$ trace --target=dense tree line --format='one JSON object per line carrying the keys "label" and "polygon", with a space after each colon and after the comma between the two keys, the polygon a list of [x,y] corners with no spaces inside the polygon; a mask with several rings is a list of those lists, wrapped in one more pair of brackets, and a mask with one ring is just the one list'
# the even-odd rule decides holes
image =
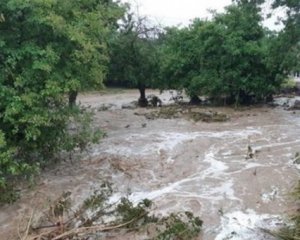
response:
{"label": "dense tree line", "polygon": [[[184,89],[194,103],[199,103],[199,96],[204,95],[219,103],[236,104],[246,104],[270,100],[291,71],[299,66],[299,1],[274,1],[273,7],[287,6],[287,18],[284,22],[285,28],[279,32],[273,32],[263,27],[262,20],[261,5],[265,2],[261,0],[235,0],[232,5],[228,6],[223,14],[215,13],[212,20],[195,19],[190,26],[182,28],[174,27],[165,29],[156,34],[139,34],[139,30],[143,33],[146,28],[149,33],[150,27],[140,22],[138,17],[123,22],[128,26],[128,30],[116,32],[116,40],[111,49],[112,60],[109,77],[109,81],[113,81],[130,86],[137,87],[141,92],[141,81],[143,87],[147,86],[163,89]],[[140,98],[145,97],[142,93]]]}
{"label": "dense tree line", "polygon": [[[215,13],[211,20],[195,19],[190,26],[182,28],[175,27],[162,29],[152,25],[146,19],[131,12],[129,6],[112,0],[80,0],[72,1],[42,0],[1,0],[0,5],[0,196],[4,196],[20,176],[28,177],[42,165],[52,160],[57,153],[81,147],[96,137],[88,130],[89,118],[81,109],[75,106],[77,93],[87,89],[97,89],[105,84],[119,84],[137,88],[140,94],[139,101],[140,106],[147,106],[146,87],[153,87],[163,89],[184,89],[193,102],[199,102],[199,96],[205,95],[218,102],[244,104],[268,100],[291,71],[299,69],[300,12],[299,0],[273,0],[273,8],[284,6],[287,10],[287,16],[283,23],[285,27],[279,32],[272,32],[262,27],[261,6],[264,0],[236,0],[221,14]],[[75,134],[68,128],[70,121],[79,122],[79,130]]]}
{"label": "dense tree line", "polygon": [[[261,19],[259,12],[259,8],[256,4],[248,3],[237,3],[237,4],[229,6],[224,14],[216,14],[212,21],[207,21],[195,20],[193,24],[184,30],[170,29],[166,34],[166,47],[163,47],[165,58],[163,58],[162,74],[167,76],[171,83],[178,81],[177,86],[185,89],[189,96],[193,99],[197,99],[197,96],[204,95],[214,98],[224,98],[224,101],[240,103],[246,103],[250,101],[254,98],[260,100],[271,94],[276,84],[274,76],[269,75],[271,70],[268,67],[267,57],[269,53],[269,49],[263,27],[260,25]],[[176,63],[179,58],[180,63]],[[177,65],[176,69],[173,68]]]}

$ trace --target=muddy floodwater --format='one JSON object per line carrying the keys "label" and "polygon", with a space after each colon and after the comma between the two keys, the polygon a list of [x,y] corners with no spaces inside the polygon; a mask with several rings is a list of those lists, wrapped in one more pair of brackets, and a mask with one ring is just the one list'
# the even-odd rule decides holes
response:
{"label": "muddy floodwater", "polygon": [[[154,201],[156,214],[163,215],[171,212],[191,211],[204,221],[203,233],[198,239],[211,240],[223,240],[274,239],[264,233],[261,228],[273,229],[281,225],[284,218],[293,205],[288,194],[299,180],[299,171],[293,161],[294,154],[300,151],[300,111],[287,111],[280,107],[250,107],[241,109],[202,107],[205,111],[214,111],[228,115],[230,119],[224,122],[197,122],[185,118],[163,119],[148,119],[143,115],[156,109],[121,109],[122,104],[127,104],[139,97],[137,91],[131,90],[115,94],[89,94],[80,96],[79,100],[82,104],[96,109],[95,124],[107,133],[107,137],[101,140],[101,143],[94,146],[80,159],[61,163],[58,167],[43,173],[37,185],[30,189],[23,190],[21,199],[14,204],[0,208],[0,239],[16,239],[17,228],[23,217],[35,209],[42,208],[47,200],[57,198],[63,191],[70,190],[75,203],[80,203],[104,181],[112,182],[115,192],[109,201],[116,202],[124,195],[136,204],[146,198]],[[162,95],[156,94],[163,100],[164,104],[171,103],[168,91]],[[249,158],[249,151],[253,154]]]}

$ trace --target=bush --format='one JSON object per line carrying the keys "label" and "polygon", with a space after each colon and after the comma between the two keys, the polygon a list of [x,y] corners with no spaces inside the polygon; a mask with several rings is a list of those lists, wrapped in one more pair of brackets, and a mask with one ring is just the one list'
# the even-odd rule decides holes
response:
{"label": "bush", "polygon": [[[53,118],[49,117],[46,124],[37,121],[35,125],[19,124],[20,119],[15,119],[16,126],[22,126],[24,130],[14,133],[14,125],[5,124],[8,128],[6,136],[0,129],[0,202],[11,202],[17,199],[17,195],[14,190],[20,180],[32,181],[34,176],[39,173],[39,169],[58,161],[64,152],[71,153],[75,150],[80,151],[85,150],[90,144],[98,142],[103,135],[101,131],[97,129],[93,129],[91,124],[93,114],[85,109],[75,108],[69,109],[67,108],[62,111],[54,115]],[[33,115],[32,118],[38,118],[38,115]]]}
{"label": "bush", "polygon": [[296,84],[295,80],[291,79],[287,79],[281,84],[280,88],[280,92],[283,93],[290,94],[288,93],[293,93],[295,92],[297,88],[297,84]]}
{"label": "bush", "polygon": [[15,181],[22,176],[24,178],[31,178],[32,174],[37,172],[37,164],[33,164],[31,165],[20,159],[15,159],[16,152],[14,148],[8,147],[5,138],[4,134],[0,129],[0,203],[10,203],[14,201],[18,198],[18,195],[14,188],[15,186]]}
{"label": "bush", "polygon": [[[91,116],[77,108],[69,108],[66,97],[72,93],[74,102],[78,91],[95,86],[101,86],[105,75],[108,56],[106,42],[111,30],[115,28],[115,22],[123,15],[123,10],[116,2],[91,0],[90,1],[40,1],[4,0],[0,2],[0,160],[0,187],[1,199],[6,201],[5,192],[11,192],[15,182],[20,177],[27,179],[32,177],[32,174],[38,172],[39,167],[53,162],[60,152],[65,151],[69,152],[77,148],[82,149],[90,142],[99,138],[99,134],[94,134],[89,127]],[[70,119],[75,125],[75,132],[69,129]],[[8,198],[13,200],[14,196]]]}

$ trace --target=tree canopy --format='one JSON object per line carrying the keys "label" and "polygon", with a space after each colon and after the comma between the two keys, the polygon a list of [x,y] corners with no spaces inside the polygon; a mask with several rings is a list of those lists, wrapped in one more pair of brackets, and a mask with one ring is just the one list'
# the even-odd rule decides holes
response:
{"label": "tree canopy", "polygon": [[282,61],[274,61],[275,56],[275,52],[278,52],[278,40],[274,34],[269,34],[262,26],[262,18],[260,14],[260,5],[262,1],[248,1],[239,1],[227,7],[224,14],[216,14],[212,20],[201,20],[197,19],[188,27],[181,29],[175,28],[167,29],[166,33],[164,37],[165,41],[162,47],[162,55],[161,72],[163,80],[165,80],[165,88],[172,87],[185,89],[192,99],[200,95],[205,95],[215,99],[222,99],[228,102],[242,103],[247,103],[259,101],[266,99],[272,95],[280,85],[285,76],[283,69],[278,68]]}
{"label": "tree canopy", "polygon": [[70,94],[71,105],[75,101],[77,91],[87,88],[101,85],[105,76],[108,60],[107,40],[111,31],[116,27],[116,23],[123,13],[123,8],[113,1],[95,0],[62,1],[52,0],[32,0],[28,1],[18,0],[5,0],[0,2],[0,147],[1,151],[0,160],[0,190],[5,187],[11,177],[43,161],[62,149],[70,150],[77,145],[67,144],[68,133],[67,128],[70,116],[75,114],[75,110],[71,111],[67,106],[65,96]]}
{"label": "tree canopy", "polygon": [[150,25],[145,17],[140,17],[129,12],[124,17],[118,33],[117,31],[110,42],[110,54],[111,58],[108,77],[109,82],[121,83],[122,85],[126,85],[130,87],[135,87],[139,89],[140,93],[139,102],[140,106],[147,106],[147,100],[145,94],[146,87],[152,87],[156,77],[158,76],[158,59],[156,39],[156,29]]}

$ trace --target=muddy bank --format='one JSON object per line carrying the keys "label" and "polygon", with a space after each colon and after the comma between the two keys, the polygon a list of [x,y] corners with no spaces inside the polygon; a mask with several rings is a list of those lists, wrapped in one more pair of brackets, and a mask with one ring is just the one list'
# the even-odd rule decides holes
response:
{"label": "muddy bank", "polygon": [[[43,174],[39,183],[33,189],[23,190],[21,199],[13,205],[1,208],[0,217],[0,232],[9,239],[9,235],[16,232],[18,224],[24,214],[31,211],[32,207],[43,209],[49,199],[54,199],[66,190],[71,190],[73,200],[78,203],[99,187],[103,181],[113,182],[115,191],[111,201],[117,201],[122,196],[127,196],[136,203],[145,198],[153,200],[156,206],[156,213],[161,215],[174,211],[191,211],[204,221],[204,232],[201,238],[207,240],[218,239],[272,239],[260,231],[259,227],[276,227],[282,222],[280,215],[287,213],[290,207],[287,195],[298,180],[298,171],[292,160],[295,153],[300,151],[300,112],[285,111],[281,108],[245,108],[238,111],[228,108],[205,108],[206,112],[212,111],[229,116],[229,120],[222,122],[210,122],[196,121],[179,117],[167,119],[161,118],[148,119],[143,116],[157,110],[153,109],[121,109],[122,104],[136,100],[138,95],[136,91],[126,91],[117,95],[88,95],[80,96],[81,103],[98,109],[103,104],[113,104],[117,106],[104,111],[96,111],[95,125],[105,130],[108,136],[91,149],[89,153],[78,160],[63,163],[56,168]],[[169,102],[170,96],[166,93],[161,98],[165,103]],[[249,159],[249,145],[254,156]],[[10,239],[17,239],[13,235]]]}

